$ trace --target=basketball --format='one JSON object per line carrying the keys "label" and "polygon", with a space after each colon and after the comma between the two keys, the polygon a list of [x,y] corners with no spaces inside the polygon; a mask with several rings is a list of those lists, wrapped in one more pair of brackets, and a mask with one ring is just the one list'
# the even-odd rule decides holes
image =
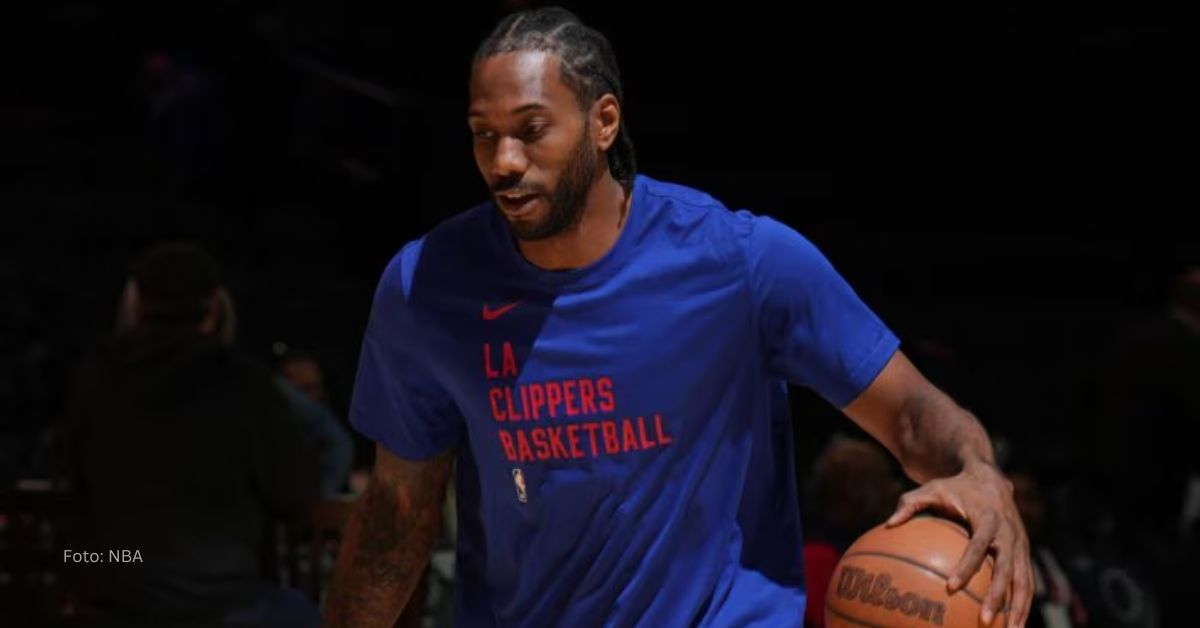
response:
{"label": "basketball", "polygon": [[[992,557],[988,556],[980,569],[963,588],[951,595],[947,591],[947,582],[970,542],[967,529],[952,520],[930,515],[918,515],[904,524],[890,529],[881,525],[862,535],[848,548],[836,566],[827,592],[826,605],[826,626],[832,628],[869,626],[895,628],[940,626],[953,627],[981,627],[980,614],[992,574]],[[1007,606],[996,613],[991,626],[1004,626],[1007,621]]]}

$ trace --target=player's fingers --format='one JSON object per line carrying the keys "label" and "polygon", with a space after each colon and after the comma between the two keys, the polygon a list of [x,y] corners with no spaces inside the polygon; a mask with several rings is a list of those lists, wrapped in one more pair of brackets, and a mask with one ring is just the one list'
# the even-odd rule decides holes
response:
{"label": "player's fingers", "polygon": [[973,526],[970,542],[958,564],[952,571],[948,584],[950,592],[954,592],[961,588],[977,572],[996,536],[999,525],[999,520],[997,515],[989,513],[981,517]]}
{"label": "player's fingers", "polygon": [[886,527],[893,527],[901,524],[908,520],[917,513],[933,504],[937,501],[933,492],[934,488],[929,485],[925,486],[903,494],[899,499],[896,510],[886,523]]}
{"label": "player's fingers", "polygon": [[1033,581],[1031,559],[1027,543],[1023,542],[1017,544],[1017,552],[1014,556],[1014,573],[1009,613],[1009,628],[1020,628],[1025,625],[1030,611],[1033,586]]}
{"label": "player's fingers", "polygon": [[990,585],[982,605],[981,618],[985,625],[990,625],[997,611],[1003,603],[1006,592],[1014,585],[1013,578],[1016,549],[1011,532],[1008,528],[1001,528],[997,535],[995,544],[997,551]]}

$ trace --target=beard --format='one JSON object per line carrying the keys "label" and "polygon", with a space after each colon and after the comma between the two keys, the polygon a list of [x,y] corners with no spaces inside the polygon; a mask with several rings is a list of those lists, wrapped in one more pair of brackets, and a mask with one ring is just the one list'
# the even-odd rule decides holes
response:
{"label": "beard", "polygon": [[[582,136],[571,153],[554,192],[549,199],[549,210],[541,221],[519,220],[508,220],[510,231],[515,238],[522,241],[537,241],[554,237],[576,226],[581,218],[588,194],[599,173],[599,157],[585,124]],[[520,188],[520,183],[511,187]]]}

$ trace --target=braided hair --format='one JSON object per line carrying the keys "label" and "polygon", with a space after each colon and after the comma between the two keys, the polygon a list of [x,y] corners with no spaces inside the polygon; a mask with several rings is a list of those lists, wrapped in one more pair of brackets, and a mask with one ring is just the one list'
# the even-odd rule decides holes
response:
{"label": "braided hair", "polygon": [[[613,94],[623,109],[624,99],[616,57],[608,40],[598,31],[587,26],[571,12],[556,6],[514,13],[503,19],[480,45],[473,58],[473,65],[496,55],[514,52],[544,52],[553,54],[560,59],[561,80],[575,95],[585,113],[602,95]],[[622,118],[614,143],[606,153],[607,162],[613,177],[628,189],[632,186],[636,172],[635,150],[626,123]]]}

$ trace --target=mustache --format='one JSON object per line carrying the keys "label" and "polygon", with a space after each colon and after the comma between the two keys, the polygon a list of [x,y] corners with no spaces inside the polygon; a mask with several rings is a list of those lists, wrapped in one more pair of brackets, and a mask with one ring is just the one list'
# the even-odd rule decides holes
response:
{"label": "mustache", "polygon": [[492,192],[496,194],[505,193],[510,193],[526,195],[544,195],[544,190],[540,185],[528,184],[524,184],[519,180],[503,181],[492,187]]}

